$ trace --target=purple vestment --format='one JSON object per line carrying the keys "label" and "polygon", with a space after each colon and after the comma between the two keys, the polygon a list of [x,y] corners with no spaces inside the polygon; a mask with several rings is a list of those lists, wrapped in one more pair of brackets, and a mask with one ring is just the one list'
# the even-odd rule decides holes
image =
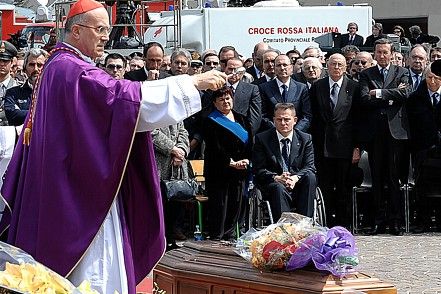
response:
{"label": "purple vestment", "polygon": [[44,69],[41,79],[30,146],[23,146],[21,136],[8,169],[2,191],[3,196],[12,210],[12,214],[6,209],[1,224],[1,230],[10,224],[8,242],[28,252],[38,261],[65,276],[70,273],[82,257],[96,235],[109,211],[113,201],[119,192],[122,214],[121,219],[124,241],[124,252],[129,282],[134,278],[138,284],[149,272],[163,254],[165,244],[161,197],[150,133],[135,133],[141,98],[140,83],[113,79],[108,74],[67,51],[61,50],[52,55]]}

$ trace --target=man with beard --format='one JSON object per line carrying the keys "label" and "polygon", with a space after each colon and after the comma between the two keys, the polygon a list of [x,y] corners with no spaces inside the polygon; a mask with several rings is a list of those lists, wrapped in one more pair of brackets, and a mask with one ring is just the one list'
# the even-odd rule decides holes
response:
{"label": "man with beard", "polygon": [[5,100],[5,112],[9,125],[18,126],[23,124],[29,109],[33,88],[33,86],[49,54],[45,50],[33,48],[26,53],[24,60],[24,71],[28,77],[26,81],[23,85],[16,86],[11,88],[6,91]]}

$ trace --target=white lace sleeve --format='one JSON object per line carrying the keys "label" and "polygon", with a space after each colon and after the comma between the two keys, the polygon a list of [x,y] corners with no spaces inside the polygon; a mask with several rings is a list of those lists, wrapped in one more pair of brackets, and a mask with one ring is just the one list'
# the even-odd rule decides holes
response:
{"label": "white lace sleeve", "polygon": [[141,91],[142,97],[139,121],[137,127],[137,132],[150,131],[154,129],[172,125],[182,121],[191,115],[201,110],[201,101],[199,92],[194,85],[191,77],[187,75],[180,75],[159,80],[151,81],[145,81],[141,83]]}

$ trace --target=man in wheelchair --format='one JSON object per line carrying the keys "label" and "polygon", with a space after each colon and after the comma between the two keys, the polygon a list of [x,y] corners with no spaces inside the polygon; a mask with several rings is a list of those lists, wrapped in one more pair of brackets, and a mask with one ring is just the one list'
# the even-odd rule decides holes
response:
{"label": "man in wheelchair", "polygon": [[264,200],[269,200],[274,220],[278,220],[283,212],[293,211],[295,207],[296,212],[309,217],[313,216],[316,181],[313,150],[311,135],[293,128],[297,121],[296,112],[293,103],[279,103],[275,105],[274,116],[274,122],[275,128],[260,133],[255,136],[255,142],[253,152],[253,170],[257,187],[261,190]]}

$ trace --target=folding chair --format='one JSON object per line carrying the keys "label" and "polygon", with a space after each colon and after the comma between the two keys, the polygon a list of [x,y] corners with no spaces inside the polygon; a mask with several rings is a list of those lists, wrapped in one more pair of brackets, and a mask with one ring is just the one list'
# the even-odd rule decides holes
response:
{"label": "folding chair", "polygon": [[359,193],[364,193],[372,191],[372,181],[367,152],[363,152],[359,161],[358,165],[363,171],[363,183],[359,186],[354,186],[352,189],[352,233],[357,233],[358,229],[358,218],[357,195]]}
{"label": "folding chair", "polygon": [[199,191],[195,198],[197,202],[198,208],[198,222],[200,231],[203,232],[203,208],[202,203],[208,201],[208,196],[204,195],[205,187],[204,166],[204,160],[189,160],[193,173],[195,180],[198,184],[199,186]]}

